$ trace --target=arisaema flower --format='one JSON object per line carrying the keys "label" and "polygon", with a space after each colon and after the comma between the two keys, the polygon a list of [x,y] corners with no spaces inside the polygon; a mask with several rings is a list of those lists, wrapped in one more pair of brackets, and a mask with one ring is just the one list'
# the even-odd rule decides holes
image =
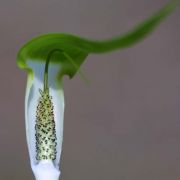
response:
{"label": "arisaema flower", "polygon": [[27,70],[28,76],[25,100],[25,110],[26,130],[26,134],[31,166],[36,179],[39,180],[58,180],[60,173],[59,167],[63,136],[64,102],[63,85],[62,80],[64,75],[68,75],[71,79],[79,71],[81,65],[85,60],[86,57],[91,53],[104,53],[122,48],[126,48],[138,42],[146,36],[169,14],[173,11],[177,4],[177,1],[172,1],[155,14],[136,27],[131,31],[126,33],[121,36],[103,41],[97,41],[89,40],[68,34],[45,34],[30,41],[21,48],[17,57],[17,63],[19,68]]}

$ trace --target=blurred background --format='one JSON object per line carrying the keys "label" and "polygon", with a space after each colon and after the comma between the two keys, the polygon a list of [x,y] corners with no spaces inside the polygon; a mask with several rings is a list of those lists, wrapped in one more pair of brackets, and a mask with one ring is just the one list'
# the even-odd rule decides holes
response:
{"label": "blurred background", "polygon": [[[102,55],[90,55],[83,65],[82,69],[90,81],[90,85],[86,85],[78,75],[70,81],[68,77],[64,78],[65,97],[66,101],[63,150],[61,158],[61,180],[170,180],[178,180],[180,176],[180,94],[180,8],[173,13],[147,39],[128,49]],[[24,99],[26,83],[26,73],[18,69],[16,65],[16,55],[20,47],[30,39],[43,33],[56,32],[67,32],[94,39],[103,39],[118,35],[130,29],[164,5],[168,0],[66,0],[0,0],[0,7],[0,122],[0,179],[7,180],[19,180],[23,179],[34,180],[30,167],[25,135],[24,110]]]}

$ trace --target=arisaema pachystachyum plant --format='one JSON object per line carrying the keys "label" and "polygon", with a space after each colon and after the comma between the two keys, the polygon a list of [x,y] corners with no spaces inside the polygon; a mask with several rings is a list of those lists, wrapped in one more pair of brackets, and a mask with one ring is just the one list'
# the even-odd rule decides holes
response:
{"label": "arisaema pachystachyum plant", "polygon": [[64,100],[62,80],[63,76],[67,75],[71,78],[79,71],[80,73],[80,65],[84,62],[88,55],[92,53],[96,54],[105,53],[112,51],[129,47],[140,41],[153,31],[161,21],[165,19],[175,8],[179,1],[172,1],[156,13],[130,31],[120,36],[106,40],[99,41],[82,38],[74,35],[57,33],[47,34],[34,38],[23,46],[18,53],[17,58],[17,63],[19,68],[27,70],[28,74],[27,89],[26,88],[25,107],[26,133],[27,141],[32,169],[36,179],[39,180],[58,180],[60,173],[59,168],[62,142],[63,136],[63,124],[64,104]]}

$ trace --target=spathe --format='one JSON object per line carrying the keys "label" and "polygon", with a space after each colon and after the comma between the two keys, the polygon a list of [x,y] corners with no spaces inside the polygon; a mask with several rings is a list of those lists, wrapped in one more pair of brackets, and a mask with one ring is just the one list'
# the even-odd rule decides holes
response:
{"label": "spathe", "polygon": [[[32,40],[23,46],[20,50],[17,57],[17,63],[20,68],[28,71],[28,78],[26,91],[25,104],[26,133],[28,147],[32,169],[37,180],[58,180],[60,173],[59,169],[61,149],[63,134],[64,105],[63,87],[62,82],[63,75],[68,75],[72,78],[77,72],[87,56],[91,53],[104,53],[115,50],[130,47],[141,40],[154,30],[155,27],[168,15],[174,10],[179,1],[172,1],[155,14],[136,27],[132,30],[118,37],[103,41],[95,41],[89,40],[68,34],[49,34],[40,36]],[[37,142],[35,136],[36,113],[38,102],[40,96],[39,89],[43,89],[45,64],[50,53],[56,49],[60,52],[52,54],[49,66],[49,92],[52,97],[52,101],[54,108],[54,118],[57,137],[57,143],[56,150],[57,152],[55,160],[48,160],[38,161],[36,157],[37,152],[36,147]]]}
{"label": "spathe", "polygon": [[[59,73],[60,68],[55,65],[51,65],[49,68],[49,92],[52,97],[52,100],[54,108],[54,118],[56,126],[57,145],[56,147],[57,149],[56,160],[52,162],[53,161],[47,161],[41,162],[41,164],[39,167],[38,163],[39,163],[36,159],[36,155],[35,128],[36,115],[38,100],[40,96],[39,90],[44,88],[43,87],[44,69],[45,64],[43,65],[42,63],[34,61],[28,60],[28,64],[31,69],[32,69],[34,73],[33,78],[32,80],[28,81],[27,85],[25,102],[26,132],[28,146],[31,164],[31,166],[37,179],[40,179],[37,177],[41,176],[41,172],[44,168],[48,174],[52,171],[52,175],[53,177],[56,173],[57,177],[54,179],[58,179],[59,173],[60,156],[63,136],[63,128],[64,106],[64,96],[63,92],[62,81],[57,81],[58,71]],[[51,169],[49,173],[47,169],[46,170],[47,167]],[[44,176],[45,171],[42,175]]]}

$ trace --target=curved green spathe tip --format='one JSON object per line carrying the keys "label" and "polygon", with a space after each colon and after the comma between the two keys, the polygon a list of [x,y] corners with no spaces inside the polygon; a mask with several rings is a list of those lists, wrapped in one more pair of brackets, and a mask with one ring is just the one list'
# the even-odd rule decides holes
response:
{"label": "curved green spathe tip", "polygon": [[155,27],[173,11],[179,2],[180,1],[172,1],[166,5],[156,13],[136,27],[132,30],[120,36],[107,40],[98,41],[85,39],[74,35],[57,33],[49,34],[42,35],[33,39],[27,43],[22,47],[18,53],[17,59],[17,63],[20,68],[28,70],[30,72],[27,62],[28,60],[45,62],[47,57],[49,53],[55,49],[59,49],[61,52],[54,53],[51,59],[51,63],[55,63],[61,65],[61,71],[59,75],[60,76],[64,75],[68,75],[72,78],[76,73],[87,56],[91,53],[104,53],[115,50],[119,49],[126,48],[133,45],[141,40],[153,31]]}

